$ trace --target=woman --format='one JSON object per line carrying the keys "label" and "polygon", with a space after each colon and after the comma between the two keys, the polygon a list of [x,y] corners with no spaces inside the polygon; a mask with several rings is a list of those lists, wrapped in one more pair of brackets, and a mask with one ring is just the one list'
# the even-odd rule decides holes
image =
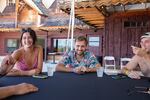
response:
{"label": "woman", "polygon": [[21,48],[20,48],[17,50],[13,52],[11,56],[13,57],[14,61],[15,64],[14,69],[11,70],[7,75],[13,76],[20,75],[27,75],[27,76],[39,74],[42,70],[43,60],[43,51],[42,47],[35,44],[37,40],[37,37],[35,31],[30,28],[26,28],[28,29],[22,29],[22,34],[20,40],[21,44]]}

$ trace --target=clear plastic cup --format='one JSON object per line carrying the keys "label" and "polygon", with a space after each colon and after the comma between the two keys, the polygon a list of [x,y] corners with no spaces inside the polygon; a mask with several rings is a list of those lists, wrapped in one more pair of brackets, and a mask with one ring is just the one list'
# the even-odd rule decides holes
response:
{"label": "clear plastic cup", "polygon": [[47,66],[47,72],[48,76],[53,76],[54,72],[54,67],[51,66],[50,67],[48,63]]}
{"label": "clear plastic cup", "polygon": [[103,77],[103,73],[104,69],[105,68],[101,67],[97,69],[97,77]]}

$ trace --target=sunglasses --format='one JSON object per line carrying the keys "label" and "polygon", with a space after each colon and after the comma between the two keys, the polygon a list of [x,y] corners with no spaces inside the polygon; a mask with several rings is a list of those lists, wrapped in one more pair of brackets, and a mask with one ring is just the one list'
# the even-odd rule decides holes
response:
{"label": "sunglasses", "polygon": [[150,87],[144,87],[136,86],[130,89],[128,89],[127,93],[128,91],[128,95],[131,95],[135,93],[143,93],[150,94]]}

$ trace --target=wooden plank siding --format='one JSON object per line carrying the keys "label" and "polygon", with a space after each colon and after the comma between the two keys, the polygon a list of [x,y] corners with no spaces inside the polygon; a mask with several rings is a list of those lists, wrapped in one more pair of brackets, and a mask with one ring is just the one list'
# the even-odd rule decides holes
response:
{"label": "wooden plank siding", "polygon": [[[0,56],[9,54],[6,52],[6,44],[7,46],[6,41],[8,39],[19,39],[21,35],[21,33],[19,32],[0,32],[0,44],[1,42],[0,51]],[[46,36],[46,34],[42,32],[36,32],[37,34],[38,39],[39,38],[43,38],[43,40]]]}
{"label": "wooden plank siding", "polygon": [[[68,30],[64,30],[61,32],[58,30],[54,31],[48,31],[50,32],[42,31],[36,31],[37,37],[45,40],[45,45],[47,41],[47,46],[48,52],[53,52],[53,39],[60,38],[67,38],[67,36]],[[0,32],[0,44],[1,42],[0,51],[0,55],[3,56],[1,55],[6,55],[8,54],[5,49],[6,49],[6,39],[19,39],[21,34],[19,33],[21,32]],[[101,29],[97,31],[95,31],[92,29],[83,30],[75,29],[74,36],[75,37],[80,35],[87,36],[92,36],[90,37],[96,36],[100,36],[101,39],[102,37],[103,29]],[[100,41],[100,48],[99,46],[96,50],[91,48],[92,47],[89,47],[87,48],[91,51],[95,54],[100,54],[97,56],[102,56],[102,49],[101,51],[102,47],[101,48],[102,44],[102,41]],[[44,46],[43,47],[44,49]]]}
{"label": "wooden plank siding", "polygon": [[[140,46],[140,39],[141,35],[145,33],[146,32],[150,31],[150,14],[147,10],[146,12],[135,12],[137,13],[131,12],[117,13],[112,15],[108,17],[106,17],[104,35],[103,33],[104,38],[104,42],[103,40],[104,45],[103,48],[104,52],[103,56],[107,56],[110,55],[115,56],[117,62],[116,63],[118,66],[120,63],[120,58],[123,57],[132,57],[133,55],[132,51],[131,46],[132,45]],[[144,26],[128,27],[124,27],[124,23],[125,21],[141,22],[146,22],[146,25]]]}
{"label": "wooden plank siding", "polygon": [[0,44],[1,42],[0,51],[0,56],[8,54],[8,53],[5,52],[6,50],[5,51],[6,47],[6,39],[11,39],[9,38],[14,39],[20,38],[19,37],[18,38],[19,34],[15,32],[12,32],[8,34],[7,32],[3,32],[3,33],[4,34],[0,33],[0,41],[1,39]]}

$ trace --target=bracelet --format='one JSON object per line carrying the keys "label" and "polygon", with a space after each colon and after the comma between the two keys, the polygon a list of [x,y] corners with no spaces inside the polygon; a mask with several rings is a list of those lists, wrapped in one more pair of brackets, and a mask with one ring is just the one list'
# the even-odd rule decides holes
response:
{"label": "bracelet", "polygon": [[124,69],[124,72],[127,76],[130,72],[128,69]]}

